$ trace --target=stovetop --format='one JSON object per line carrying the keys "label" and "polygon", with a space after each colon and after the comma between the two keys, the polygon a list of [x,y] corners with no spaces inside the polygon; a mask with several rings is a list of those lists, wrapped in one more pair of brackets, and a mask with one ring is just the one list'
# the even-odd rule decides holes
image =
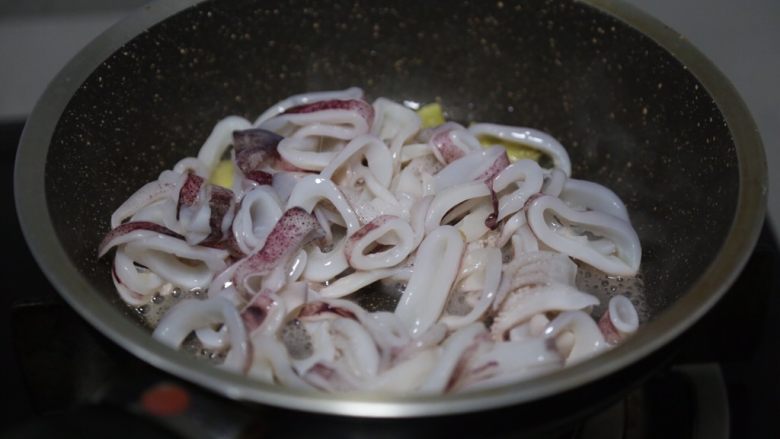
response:
{"label": "stovetop", "polygon": [[91,327],[64,303],[33,261],[21,234],[13,203],[13,162],[22,122],[0,124],[0,147],[4,177],[3,224],[9,244],[4,270],[7,289],[0,297],[0,354],[5,373],[0,374],[7,404],[0,414],[0,433],[15,437],[147,437],[151,438],[270,437],[414,437],[467,436],[515,437],[519,430],[526,437],[575,438],[753,438],[780,437],[780,424],[773,419],[780,404],[780,324],[780,253],[773,233],[767,225],[743,274],[715,308],[675,343],[672,355],[643,384],[621,392],[619,397],[576,418],[526,429],[521,423],[524,406],[481,414],[431,420],[381,421],[324,416],[238,403],[225,399],[151,367],[122,350]]}

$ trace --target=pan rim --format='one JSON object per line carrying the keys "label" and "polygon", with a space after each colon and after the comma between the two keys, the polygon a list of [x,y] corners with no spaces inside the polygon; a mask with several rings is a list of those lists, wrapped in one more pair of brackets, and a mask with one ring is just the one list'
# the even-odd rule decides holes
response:
{"label": "pan rim", "polygon": [[64,299],[83,317],[114,342],[147,363],[233,399],[249,401],[287,408],[328,414],[388,418],[452,414],[478,411],[534,401],[592,382],[647,357],[687,329],[714,305],[732,284],[745,265],[757,240],[766,214],[767,166],[759,133],[747,107],[732,85],[717,67],[677,32],[631,5],[615,0],[587,0],[581,2],[614,17],[651,39],[683,64],[713,98],[728,124],[737,152],[740,184],[735,215],[718,255],[689,290],[671,306],[620,347],[582,363],[527,381],[496,389],[442,396],[413,396],[349,394],[316,394],[261,383],[218,369],[154,342],[146,331],[126,319],[107,319],[117,311],[106,300],[93,300],[100,295],[78,271],[56,238],[45,196],[45,157],[58,120],[73,95],[95,68],[119,48],[146,29],[198,3],[202,0],[159,0],[141,8],[100,35],[75,56],[51,82],[29,117],[21,138],[15,166],[14,188],[17,211],[24,236],[39,266]]}

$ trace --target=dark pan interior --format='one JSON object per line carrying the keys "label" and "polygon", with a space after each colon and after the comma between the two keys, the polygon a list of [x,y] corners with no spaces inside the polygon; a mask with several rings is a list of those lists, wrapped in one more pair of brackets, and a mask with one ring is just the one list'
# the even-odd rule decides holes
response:
{"label": "dark pan interior", "polygon": [[281,2],[209,1],[180,13],[133,39],[99,66],[70,101],[57,126],[46,159],[46,192],[48,205],[57,234],[75,264],[103,295],[124,310],[111,283],[109,261],[96,261],[96,246],[109,228],[110,213],[135,190],[186,155],[194,155],[216,122],[226,115],[237,114],[253,119],[276,100],[305,91],[362,86],[370,99],[380,96],[419,102],[441,101],[451,118],[461,121],[487,121],[535,127],[555,135],[569,150],[577,177],[595,180],[612,188],[625,200],[644,247],[643,271],[651,314],[657,314],[688,289],[716,255],[730,226],[737,204],[738,175],[736,151],[726,123],[709,94],[675,58],[634,29],[584,4],[556,1],[440,2],[398,1],[387,7],[364,1],[289,1]]}

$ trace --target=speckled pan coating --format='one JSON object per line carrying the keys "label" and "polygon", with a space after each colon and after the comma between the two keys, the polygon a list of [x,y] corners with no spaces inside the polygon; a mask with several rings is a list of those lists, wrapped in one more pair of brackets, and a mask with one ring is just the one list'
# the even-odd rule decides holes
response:
{"label": "speckled pan coating", "polygon": [[194,156],[217,120],[234,113],[252,120],[277,100],[301,91],[363,86],[368,96],[422,102],[441,101],[449,117],[462,122],[489,121],[541,128],[559,139],[570,151],[575,175],[608,184],[625,200],[644,246],[644,274],[650,296],[659,309],[684,292],[711,261],[726,234],[736,206],[738,179],[736,152],[723,118],[708,94],[679,62],[635,31],[583,5],[565,2],[471,3],[454,8],[425,2],[402,2],[393,7],[376,7],[370,2],[336,2],[326,11],[320,2],[292,2],[295,6],[265,7],[259,2],[208,2],[181,13],[132,40],[97,69],[73,97],[57,127],[47,161],[47,194],[59,236],[71,255],[108,296],[113,297],[107,261],[95,265],[94,254],[112,211],[133,191],[185,156]]}
{"label": "speckled pan coating", "polygon": [[[96,248],[109,227],[110,213],[132,192],[186,155],[194,155],[218,119],[234,113],[253,120],[275,101],[298,92],[362,86],[370,99],[380,96],[423,103],[440,101],[450,118],[461,122],[486,121],[536,127],[559,139],[571,154],[575,177],[591,179],[611,187],[625,201],[643,244],[643,273],[653,314],[659,317],[699,281],[731,233],[743,232],[746,241],[723,267],[731,272],[722,279],[732,280],[755,239],[756,220],[736,231],[731,228],[742,195],[738,153],[729,126],[711,95],[682,62],[640,32],[591,6],[567,1],[461,2],[396,1],[385,7],[368,1],[290,1],[286,2],[208,1],[183,11],[137,35],[101,63],[72,96],[54,129],[45,163],[45,193],[56,236],[97,301],[107,300],[114,304],[117,319],[132,319],[113,291],[108,260],[95,261]],[[621,4],[598,2],[653,31],[669,47],[688,57],[700,72],[712,67],[685,43],[673,41],[674,33]],[[729,85],[716,73],[707,73],[713,94],[723,96],[721,105],[736,102],[733,113],[748,147],[762,161],[760,141],[749,133],[752,122]],[[512,395],[501,394],[483,407],[533,399],[550,391],[520,388]],[[606,373],[600,361],[598,373],[579,368],[566,380],[568,387]],[[698,291],[689,303],[709,306],[725,287],[720,284],[710,293]],[[660,328],[681,330],[683,311],[677,309]],[[741,216],[764,215],[761,196]],[[447,404],[423,413],[469,410],[467,405]],[[340,413],[346,409],[322,406],[307,409]],[[180,359],[151,360],[162,368]],[[259,398],[233,392],[236,397],[264,400]],[[762,174],[752,184],[760,190]],[[388,415],[412,414],[401,409]]]}

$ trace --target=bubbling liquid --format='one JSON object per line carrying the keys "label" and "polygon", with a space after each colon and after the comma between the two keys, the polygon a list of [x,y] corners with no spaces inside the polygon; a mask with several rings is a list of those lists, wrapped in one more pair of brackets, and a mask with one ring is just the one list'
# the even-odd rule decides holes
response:
{"label": "bubbling liquid", "polygon": [[[609,300],[616,295],[623,295],[631,301],[638,314],[641,325],[650,319],[650,312],[646,299],[643,278],[641,272],[634,277],[611,276],[586,264],[578,263],[578,270],[575,283],[578,289],[593,295],[601,302],[591,310],[591,315],[597,320],[607,309]],[[359,290],[346,298],[353,301],[370,312],[382,311],[393,312],[406,286],[404,282],[388,281],[378,281]],[[174,305],[181,300],[189,298],[206,299],[205,294],[199,290],[183,291],[175,288],[170,294],[156,296],[156,299],[145,305],[142,313],[136,308],[146,326],[154,330],[163,315]],[[313,352],[311,337],[300,320],[292,318],[280,330],[280,338],[292,359],[299,360],[309,357]],[[196,357],[217,364],[224,360],[225,353],[204,348],[195,335],[191,334],[184,342],[183,349]],[[446,312],[453,315],[466,315],[471,309],[467,297],[468,293],[454,292],[447,302]],[[488,325],[492,322],[493,316],[489,312],[481,319]]]}
{"label": "bubbling liquid", "polygon": [[600,317],[607,309],[610,299],[617,295],[622,295],[629,299],[634,306],[639,317],[640,324],[647,322],[650,317],[650,309],[646,301],[644,282],[641,272],[635,276],[630,277],[614,276],[609,275],[585,264],[579,263],[575,283],[578,289],[593,295],[599,299],[600,304],[593,309],[591,314],[596,318]]}

